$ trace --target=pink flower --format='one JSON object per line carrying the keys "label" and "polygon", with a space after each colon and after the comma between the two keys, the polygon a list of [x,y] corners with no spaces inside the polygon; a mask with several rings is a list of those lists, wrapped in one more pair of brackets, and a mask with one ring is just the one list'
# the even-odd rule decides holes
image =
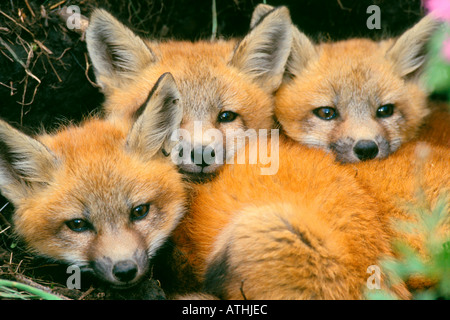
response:
{"label": "pink flower", "polygon": [[438,19],[445,21],[450,21],[450,0],[424,0],[426,8]]}
{"label": "pink flower", "polygon": [[442,53],[443,57],[446,61],[450,63],[450,38],[444,40],[442,49]]}

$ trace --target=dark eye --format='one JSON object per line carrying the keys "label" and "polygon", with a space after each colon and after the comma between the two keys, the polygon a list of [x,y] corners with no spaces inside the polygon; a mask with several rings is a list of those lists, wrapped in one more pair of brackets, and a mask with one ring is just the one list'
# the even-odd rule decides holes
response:
{"label": "dark eye", "polygon": [[234,121],[236,118],[238,114],[235,113],[231,111],[223,111],[225,112],[221,112],[218,116],[218,121],[223,123],[230,122]]}
{"label": "dark eye", "polygon": [[68,228],[75,232],[83,232],[88,230],[92,228],[91,227],[90,223],[85,220],[81,219],[72,219],[74,220],[67,221],[66,224]]}
{"label": "dark eye", "polygon": [[134,207],[131,211],[130,218],[133,221],[139,220],[145,218],[149,212],[150,204],[145,204]]}
{"label": "dark eye", "polygon": [[392,115],[394,111],[394,105],[392,104],[387,104],[382,106],[377,109],[376,116],[379,118],[384,118],[392,116]]}
{"label": "dark eye", "polygon": [[334,119],[337,115],[337,110],[331,107],[321,107],[313,110],[313,113],[318,117],[321,119],[326,120],[330,120]]}

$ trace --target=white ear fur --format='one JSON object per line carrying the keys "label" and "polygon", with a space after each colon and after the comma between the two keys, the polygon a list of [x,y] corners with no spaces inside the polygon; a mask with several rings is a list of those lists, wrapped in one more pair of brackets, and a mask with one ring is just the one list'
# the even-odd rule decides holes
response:
{"label": "white ear fur", "polygon": [[43,144],[14,128],[0,119],[0,189],[4,195],[15,205],[34,188],[49,182],[53,173],[57,166],[57,158]]}
{"label": "white ear fur", "polygon": [[287,62],[286,67],[286,77],[291,78],[296,76],[300,74],[306,66],[310,60],[315,59],[318,55],[315,46],[312,42],[304,33],[300,32],[297,28],[293,26],[293,41],[290,55]]}
{"label": "white ear fur", "polygon": [[180,95],[173,76],[169,73],[164,73],[158,80],[151,91],[147,100],[136,112],[136,120],[127,138],[127,146],[128,150],[138,153],[147,159],[151,158],[167,144],[173,132],[179,128],[181,123],[183,113],[180,104]]}
{"label": "white ear fur", "polygon": [[288,9],[284,7],[274,9],[270,12],[261,20],[255,26],[238,45],[230,62],[231,65],[239,69],[244,73],[248,75],[265,90],[272,93],[279,88],[284,72],[286,63],[290,50],[292,42],[292,25]]}
{"label": "white ear fur", "polygon": [[415,25],[400,36],[387,51],[386,57],[393,62],[399,74],[403,77],[405,77],[413,74],[420,70],[426,59],[426,49],[428,41],[434,31],[438,28],[441,23],[435,19],[430,15],[428,15],[423,18]]}
{"label": "white ear fur", "polygon": [[109,84],[120,86],[121,81],[126,80],[142,70],[146,66],[156,60],[154,54],[141,38],[136,35],[128,28],[121,23],[105,10],[97,9],[91,15],[89,26],[86,33],[86,39],[87,47],[94,69],[98,83],[105,90]]}
{"label": "white ear fur", "polygon": [[250,25],[250,29],[253,29],[260,20],[270,12],[274,10],[276,8],[275,7],[265,4],[261,3],[256,6],[252,14]]}
{"label": "white ear fur", "polygon": [[[317,55],[314,44],[312,42],[306,35],[301,32],[294,26],[292,26],[292,43],[291,52],[287,60],[285,76],[286,80],[293,77],[298,74],[303,70],[306,65],[308,61]],[[250,28],[254,28],[260,21],[262,19],[272,11],[274,10],[274,7],[266,4],[260,4],[253,10],[250,26]]]}

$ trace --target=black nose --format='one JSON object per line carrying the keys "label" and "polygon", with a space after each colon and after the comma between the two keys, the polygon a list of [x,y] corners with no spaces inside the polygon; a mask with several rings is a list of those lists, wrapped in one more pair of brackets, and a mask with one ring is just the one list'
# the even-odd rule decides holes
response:
{"label": "black nose", "polygon": [[113,273],[116,279],[123,282],[128,282],[134,279],[136,276],[138,269],[136,264],[132,261],[128,260],[123,260],[125,261],[120,261],[114,265],[113,269]]}
{"label": "black nose", "polygon": [[213,163],[215,159],[215,151],[212,147],[209,146],[205,147],[197,147],[191,150],[191,159],[193,163],[197,165],[203,167],[201,168],[206,167]]}
{"label": "black nose", "polygon": [[372,159],[376,157],[378,153],[379,150],[377,145],[374,141],[370,140],[361,140],[356,143],[356,144],[353,149],[357,157],[362,161]]}

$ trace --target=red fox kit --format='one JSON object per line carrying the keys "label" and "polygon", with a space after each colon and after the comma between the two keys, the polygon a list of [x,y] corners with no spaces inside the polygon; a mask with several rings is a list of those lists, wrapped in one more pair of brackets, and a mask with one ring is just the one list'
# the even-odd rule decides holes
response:
{"label": "red fox kit", "polygon": [[[416,142],[409,142],[395,154],[386,159],[363,162],[350,166],[336,165],[331,157],[322,151],[281,139],[280,145],[280,163],[278,172],[274,175],[261,176],[259,165],[244,165],[226,166],[212,182],[196,186],[196,194],[190,210],[175,231],[174,239],[179,247],[190,259],[190,264],[202,283],[202,293],[211,294],[199,298],[244,299],[359,299],[364,297],[370,275],[369,267],[377,266],[381,268],[380,258],[389,257],[393,240],[404,239],[423,252],[423,239],[412,234],[404,234],[395,228],[394,219],[409,220],[413,218],[404,207],[405,202],[413,201],[418,186],[416,182]],[[448,169],[449,150],[443,147],[433,146],[422,167],[422,186],[432,207],[441,192],[450,190],[450,173]],[[380,286],[388,285],[399,298],[410,298],[410,293],[403,284],[394,285],[386,283],[381,269]],[[448,236],[450,230],[448,224],[442,226],[441,231]],[[410,289],[420,288],[424,281],[418,284],[408,283]]]}
{"label": "red fox kit", "polygon": [[[292,141],[280,140],[280,158],[279,171],[274,175],[260,175],[260,165],[242,165],[226,166],[212,182],[196,186],[196,192],[191,209],[175,231],[175,241],[190,258],[192,266],[203,283],[203,291],[223,299],[360,299],[369,277],[368,266],[377,265],[379,257],[390,254],[389,214],[378,209],[376,202],[358,183],[352,168],[335,165],[331,157],[321,150],[309,148]],[[407,296],[405,289],[399,287],[403,298]]]}
{"label": "red fox kit", "polygon": [[[291,46],[291,21],[287,8],[283,7],[273,10],[240,41],[200,41],[196,42],[174,41],[157,42],[149,40],[145,42],[104,10],[96,10],[92,15],[86,38],[89,54],[93,64],[97,80],[106,96],[104,107],[109,116],[128,120],[147,99],[151,86],[162,72],[171,72],[177,80],[178,86],[182,97],[183,117],[181,128],[187,131],[190,145],[180,151],[179,157],[184,160],[179,166],[184,172],[199,176],[215,172],[226,159],[233,158],[236,148],[225,143],[225,139],[214,139],[201,133],[214,128],[226,136],[227,131],[232,131],[231,135],[241,137],[247,129],[269,129],[273,127],[273,93],[280,85]],[[207,154],[211,158],[209,162],[205,160]],[[196,130],[197,123],[201,129]]]}
{"label": "red fox kit", "polygon": [[[407,219],[411,218],[401,205],[405,201],[413,201],[415,188],[416,150],[418,142],[409,142],[391,157],[345,166],[335,164],[330,156],[319,150],[300,145],[292,141],[281,140],[279,150],[279,169],[276,174],[261,176],[259,165],[246,165],[226,166],[214,181],[195,187],[196,194],[190,211],[175,231],[174,238],[179,247],[190,259],[190,264],[201,281],[205,292],[224,299],[355,299],[363,297],[369,275],[368,268],[379,264],[379,258],[390,254],[392,239],[403,236],[392,224],[392,219]],[[449,149],[444,146],[430,146],[430,154],[423,163],[423,185],[429,201],[434,205],[439,192],[450,188],[450,173],[448,169]],[[416,94],[416,98],[425,97],[417,84],[408,79],[399,80],[392,97],[403,97],[402,103],[409,104],[413,109],[414,103],[401,93]],[[410,295],[402,284],[393,289],[403,299]],[[418,114],[421,119],[428,112],[425,110],[397,115],[409,121],[409,115]],[[405,237],[410,243],[420,249],[423,243],[414,237]],[[430,142],[442,142],[445,134],[431,134]],[[398,43],[408,41],[400,38],[389,53],[399,50]],[[350,41],[345,45],[354,50],[362,49]],[[370,41],[357,40],[375,49]],[[385,73],[392,76],[393,70],[386,66]],[[418,121],[411,130],[418,130]],[[448,226],[443,226],[444,232],[448,232]],[[302,98],[308,98],[306,90]],[[348,85],[356,84],[349,80]],[[317,51],[312,45],[310,50]],[[299,122],[297,128],[302,129]]]}
{"label": "red fox kit", "polygon": [[186,192],[181,177],[173,163],[165,158],[161,152],[162,146],[181,121],[182,112],[177,103],[180,97],[171,74],[164,74],[153,89],[153,93],[131,127],[96,119],[87,120],[82,126],[65,128],[54,134],[44,134],[33,139],[0,120],[0,189],[3,195],[11,201],[16,209],[13,218],[15,231],[36,254],[52,259],[79,266],[82,270],[93,271],[97,277],[117,287],[130,286],[140,280],[149,268],[149,262],[175,227],[185,211]]}
{"label": "red fox kit", "polygon": [[[401,144],[412,139],[416,134],[429,112],[427,105],[427,95],[419,78],[425,59],[426,44],[431,34],[440,24],[428,15],[397,39],[393,39],[377,42],[366,39],[357,39],[328,43],[315,44],[297,28],[293,27],[293,47],[287,63],[284,81],[277,93],[275,114],[286,134],[293,139],[307,145],[322,148],[334,153],[338,162],[346,163],[386,157],[398,149]],[[252,23],[271,8],[262,4],[254,13]]]}

